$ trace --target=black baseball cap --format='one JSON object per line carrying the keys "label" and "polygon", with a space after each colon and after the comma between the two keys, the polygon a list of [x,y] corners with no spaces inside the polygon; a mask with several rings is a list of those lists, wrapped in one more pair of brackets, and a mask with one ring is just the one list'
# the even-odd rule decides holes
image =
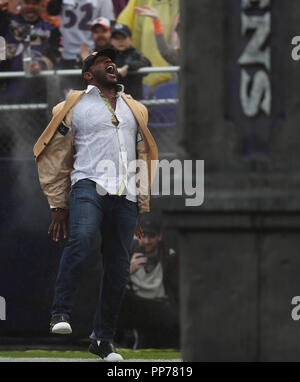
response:
{"label": "black baseball cap", "polygon": [[100,56],[105,56],[109,57],[114,63],[116,56],[116,50],[112,48],[106,48],[96,52],[98,51],[96,51],[91,54],[83,61],[82,72],[82,78],[84,75],[84,73],[88,71],[90,67],[93,63],[96,58]]}
{"label": "black baseball cap", "polygon": [[[141,216],[141,227],[144,233],[152,233],[158,235],[161,231],[161,227],[159,222],[158,221],[157,217],[152,215],[153,214],[146,214]],[[151,216],[146,216],[149,215]]]}
{"label": "black baseball cap", "polygon": [[132,35],[130,28],[127,25],[118,23],[116,24],[115,24],[111,30],[111,36],[113,36],[115,34],[119,33],[126,37],[131,37]]}

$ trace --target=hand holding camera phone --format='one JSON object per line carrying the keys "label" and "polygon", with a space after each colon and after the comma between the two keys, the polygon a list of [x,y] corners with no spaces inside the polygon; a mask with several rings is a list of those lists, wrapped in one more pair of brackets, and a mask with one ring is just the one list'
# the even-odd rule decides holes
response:
{"label": "hand holding camera phone", "polygon": [[136,242],[133,248],[133,254],[131,259],[130,268],[130,273],[134,273],[135,272],[146,264],[148,260],[146,255],[145,254],[145,249],[137,243]]}

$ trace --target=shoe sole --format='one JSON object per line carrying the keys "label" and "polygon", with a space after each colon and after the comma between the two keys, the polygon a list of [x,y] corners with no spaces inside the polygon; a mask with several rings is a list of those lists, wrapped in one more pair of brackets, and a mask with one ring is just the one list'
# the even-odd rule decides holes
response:
{"label": "shoe sole", "polygon": [[103,358],[100,356],[92,345],[90,345],[88,351],[93,354],[98,356],[102,360],[108,362],[119,362],[124,360],[124,359],[120,354],[116,353],[111,353],[106,357]]}
{"label": "shoe sole", "polygon": [[104,361],[109,362],[119,362],[124,360],[123,358],[120,354],[116,353],[110,353],[107,357],[103,358]]}
{"label": "shoe sole", "polygon": [[51,330],[52,333],[57,334],[71,334],[72,332],[72,330],[70,324],[65,322],[63,322],[55,324]]}

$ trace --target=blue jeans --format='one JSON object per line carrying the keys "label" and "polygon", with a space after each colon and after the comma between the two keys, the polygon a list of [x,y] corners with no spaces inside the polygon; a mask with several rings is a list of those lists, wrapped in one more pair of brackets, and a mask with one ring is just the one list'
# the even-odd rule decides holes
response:
{"label": "blue jeans", "polygon": [[94,328],[91,338],[98,339],[113,340],[119,312],[129,277],[130,259],[129,254],[137,221],[138,210],[137,203],[127,200],[125,196],[107,195],[98,195],[96,188],[96,183],[88,179],[82,179],[73,185],[70,196],[69,234],[67,243],[63,251],[55,286],[54,300],[52,308],[52,316],[63,313],[70,315],[74,304],[84,266],[92,250],[97,233],[101,230],[103,245],[103,275],[100,285],[99,298],[94,319]]}

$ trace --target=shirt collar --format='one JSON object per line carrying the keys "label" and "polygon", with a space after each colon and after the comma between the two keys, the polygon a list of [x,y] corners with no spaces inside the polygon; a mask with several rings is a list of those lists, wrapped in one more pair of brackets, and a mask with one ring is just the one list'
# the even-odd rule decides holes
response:
{"label": "shirt collar", "polygon": [[[117,93],[117,97],[120,97],[124,91],[124,85],[120,84],[117,84],[117,89],[118,89]],[[85,93],[89,93],[92,89],[96,88],[100,93],[100,90],[94,85],[88,85],[87,90],[86,88]]]}

